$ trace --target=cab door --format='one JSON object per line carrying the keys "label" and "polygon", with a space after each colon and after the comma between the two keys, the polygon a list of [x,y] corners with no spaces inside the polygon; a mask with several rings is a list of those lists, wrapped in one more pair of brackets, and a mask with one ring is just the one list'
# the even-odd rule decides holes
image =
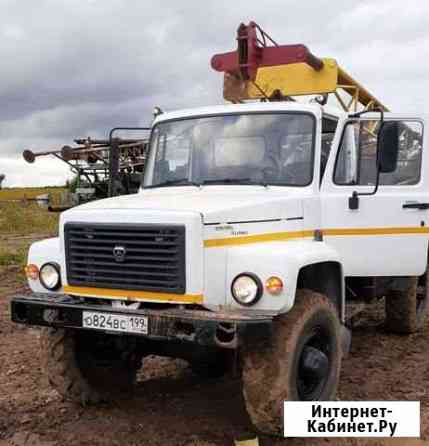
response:
{"label": "cab door", "polygon": [[[385,113],[385,120],[392,120],[400,122],[398,163],[395,172],[380,174],[378,189],[375,193],[377,170],[377,141],[380,122],[378,112],[370,115],[364,115],[359,119],[348,119],[338,126],[338,131],[333,143],[337,150],[332,150],[321,188],[322,230],[325,242],[335,247],[342,257],[345,276],[394,276],[421,275],[426,267],[428,250],[429,220],[429,198],[427,181],[424,166],[428,164],[428,156],[422,149],[428,142],[424,132],[424,120]],[[359,194],[357,210],[350,206],[349,199],[355,191]]]}

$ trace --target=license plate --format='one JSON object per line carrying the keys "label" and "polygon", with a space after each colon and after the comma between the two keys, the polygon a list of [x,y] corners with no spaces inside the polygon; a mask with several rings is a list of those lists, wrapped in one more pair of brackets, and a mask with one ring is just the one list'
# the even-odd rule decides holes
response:
{"label": "license plate", "polygon": [[143,316],[133,316],[87,311],[82,311],[82,327],[87,328],[102,330],[124,332],[129,333],[148,334],[148,318]]}

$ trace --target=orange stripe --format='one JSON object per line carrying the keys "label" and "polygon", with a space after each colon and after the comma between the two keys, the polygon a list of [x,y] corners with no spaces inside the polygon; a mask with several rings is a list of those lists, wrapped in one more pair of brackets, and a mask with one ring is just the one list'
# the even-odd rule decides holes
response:
{"label": "orange stripe", "polygon": [[429,233],[429,227],[381,227],[377,228],[354,228],[332,229],[323,229],[323,235],[330,236],[338,236],[361,235],[389,235],[412,234],[425,234]]}
{"label": "orange stripe", "polygon": [[[204,241],[204,247],[208,248],[215,247],[241,245],[266,242],[279,241],[283,241],[306,238],[314,236],[314,230],[304,230],[298,231],[271,233],[242,236],[214,239],[209,239]],[[378,235],[390,235],[413,234],[429,234],[429,227],[380,227],[378,228],[352,228],[326,229],[322,230],[323,236],[343,236]]]}
{"label": "orange stripe", "polygon": [[64,286],[62,290],[66,293],[90,297],[97,297],[109,299],[128,300],[130,299],[135,300],[149,300],[170,302],[179,303],[186,303],[201,304],[203,301],[203,294],[175,294],[130,290],[110,289],[86,287]]}
{"label": "orange stripe", "polygon": [[304,231],[296,231],[282,232],[261,234],[245,236],[231,237],[227,238],[211,239],[204,241],[204,247],[215,247],[235,245],[240,245],[276,241],[282,241],[294,239],[299,239],[307,237],[313,237],[314,233],[313,230]]}

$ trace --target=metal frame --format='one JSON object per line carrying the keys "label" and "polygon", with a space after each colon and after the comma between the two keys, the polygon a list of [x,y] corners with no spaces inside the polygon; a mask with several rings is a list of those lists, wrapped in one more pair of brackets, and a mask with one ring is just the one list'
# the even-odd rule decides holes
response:
{"label": "metal frame", "polygon": [[[279,45],[253,21],[247,25],[241,24],[237,31],[237,39],[238,45],[236,51],[214,55],[211,61],[212,68],[217,71],[224,72],[224,98],[234,103],[249,99],[258,99],[271,101],[286,100],[293,100],[293,96],[323,95],[321,99],[316,97],[315,101],[325,106],[329,94],[334,96],[342,109],[347,112],[358,111],[359,105],[366,110],[375,110],[390,111],[381,102],[340,67],[334,59],[321,59],[312,54],[308,48],[302,44],[294,45]],[[345,92],[352,98],[347,102],[341,97],[340,92]],[[295,91],[291,83],[299,86]],[[267,39],[271,42],[273,46],[268,46]]]}
{"label": "metal frame", "polygon": [[109,180],[108,193],[109,197],[117,196],[117,181],[119,174],[119,159],[120,151],[118,145],[119,140],[113,138],[114,133],[120,131],[151,131],[151,127],[115,127],[110,130],[109,135],[110,154],[109,155],[109,167],[110,175]]}

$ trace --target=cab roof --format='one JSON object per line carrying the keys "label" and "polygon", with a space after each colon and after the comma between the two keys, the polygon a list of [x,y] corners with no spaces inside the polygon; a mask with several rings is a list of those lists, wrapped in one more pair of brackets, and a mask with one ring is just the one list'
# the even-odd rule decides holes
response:
{"label": "cab roof", "polygon": [[276,112],[296,111],[307,112],[314,114],[318,117],[322,117],[323,114],[338,118],[345,115],[344,112],[335,108],[323,107],[318,104],[308,104],[297,102],[255,102],[257,103],[233,104],[218,105],[192,108],[162,113],[155,119],[154,124],[168,120],[196,117],[218,115],[222,115],[234,113]]}
{"label": "cab roof", "polygon": [[[354,112],[346,112],[338,108],[330,106],[322,106],[316,103],[286,102],[253,102],[251,103],[231,104],[217,105],[184,109],[163,113],[157,116],[153,124],[164,121],[176,119],[184,119],[194,117],[221,115],[236,113],[278,112],[295,111],[308,112],[313,114],[319,118],[325,117],[326,118],[337,119],[346,118]],[[429,121],[429,114],[417,114],[384,112],[385,119],[418,120]],[[362,116],[366,119],[380,119],[380,112],[369,112]]]}

